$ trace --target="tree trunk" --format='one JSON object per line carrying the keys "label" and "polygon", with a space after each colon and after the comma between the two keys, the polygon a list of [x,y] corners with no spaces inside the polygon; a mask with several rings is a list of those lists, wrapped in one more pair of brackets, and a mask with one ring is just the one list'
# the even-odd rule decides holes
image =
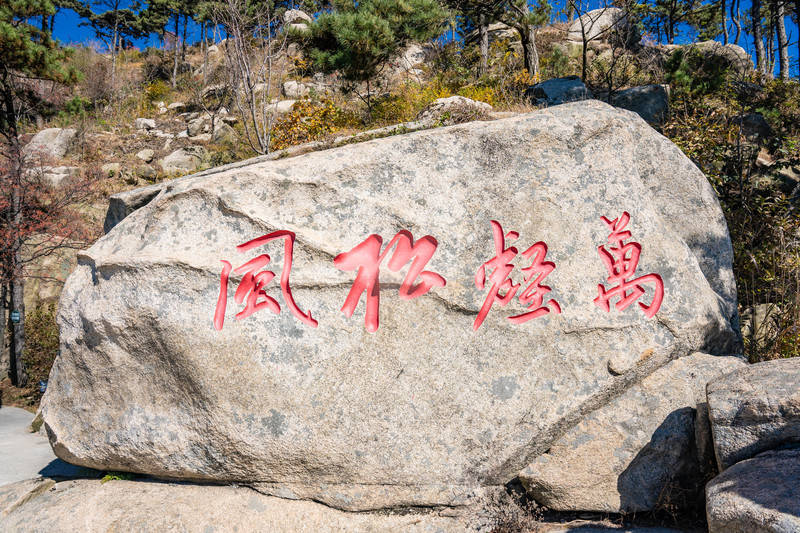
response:
{"label": "tree trunk", "polygon": [[728,39],[727,16],[727,11],[726,0],[721,0],[721,20],[723,36],[723,45],[728,45]]}
{"label": "tree trunk", "polygon": [[735,31],[734,44],[738,45],[742,30],[740,21],[739,16],[739,0],[732,0],[730,9],[731,19],[735,27]]}
{"label": "tree trunk", "polygon": [[206,42],[207,38],[207,30],[206,21],[204,20],[201,24],[201,34],[203,53],[203,85],[205,86],[207,82],[208,66],[208,43]]}
{"label": "tree trunk", "polygon": [[479,23],[480,43],[480,65],[479,76],[485,76],[488,72],[488,55],[489,51],[488,32],[488,26],[487,19],[485,14],[481,14]]}
{"label": "tree trunk", "polygon": [[184,14],[183,21],[183,32],[181,42],[181,60],[185,62],[186,48],[187,33],[188,19],[188,15]]}
{"label": "tree trunk", "polygon": [[[28,381],[28,377],[25,368],[23,357],[25,342],[25,333],[24,328],[25,320],[24,297],[24,281],[19,267],[15,265],[15,271],[14,278],[11,283],[11,311],[19,311],[19,322],[12,323],[11,332],[10,355],[11,379],[13,384],[18,387],[24,387]],[[19,252],[16,252],[15,262],[19,261]],[[17,201],[19,200],[19,195],[17,194]]]}
{"label": "tree trunk", "polygon": [[779,73],[780,79],[785,81],[789,79],[789,68],[788,41],[785,24],[785,7],[784,0],[777,0],[776,13],[777,11],[777,31],[779,55]]}
{"label": "tree trunk", "polygon": [[9,218],[13,241],[10,257],[11,264],[9,269],[11,277],[10,311],[19,313],[19,320],[11,323],[10,354],[10,363],[12,384],[18,387],[23,387],[28,383],[23,358],[25,339],[24,325],[25,321],[24,296],[24,282],[21,267],[22,263],[21,252],[22,244],[19,232],[22,224],[21,192],[22,184],[22,156],[15,136],[12,142],[11,151],[14,186],[11,192],[12,202]]}
{"label": "tree trunk", "polygon": [[[800,0],[795,0],[794,7],[795,5],[795,11],[796,19],[798,23],[798,26],[800,26]],[[800,36],[797,40],[798,61],[800,62]],[[800,63],[798,66],[798,79],[800,79]]]}
{"label": "tree trunk", "polygon": [[0,336],[0,380],[11,375],[10,360],[7,349],[6,339],[9,327],[8,316],[6,315],[8,287],[4,281],[0,290],[0,324],[2,324],[2,333]]}
{"label": "tree trunk", "polygon": [[754,41],[756,56],[756,71],[762,76],[766,76],[766,56],[762,34],[761,13],[761,0],[752,0],[751,13],[752,25],[752,29],[751,33]]}
{"label": "tree trunk", "polygon": [[518,28],[522,43],[525,67],[528,72],[529,76],[538,82],[539,70],[539,59],[535,39],[535,28],[532,26],[528,26],[524,29]]}
{"label": "tree trunk", "polygon": [[179,41],[179,23],[180,15],[176,11],[175,15],[175,19],[174,46],[173,69],[171,83],[172,88],[176,88],[176,84],[178,69],[178,62],[180,50]]}

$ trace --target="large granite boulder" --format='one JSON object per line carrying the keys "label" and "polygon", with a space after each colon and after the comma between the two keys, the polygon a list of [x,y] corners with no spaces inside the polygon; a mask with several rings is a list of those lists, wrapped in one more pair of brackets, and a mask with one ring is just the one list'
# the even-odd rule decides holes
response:
{"label": "large granite boulder", "polygon": [[[286,159],[260,160],[165,183],[153,199],[129,214],[79,258],[79,266],[66,282],[59,308],[61,349],[41,409],[55,452],[69,462],[107,470],[137,471],[163,477],[249,483],[275,495],[311,499],[349,510],[418,506],[460,506],[478,489],[505,484],[589,414],[672,359],[698,351],[722,355],[740,350],[731,246],[725,222],[711,185],[679,149],[633,114],[596,102],[581,102],[493,122],[477,122],[395,136]],[[609,281],[609,233],[619,234],[626,219],[631,237],[619,237],[641,252],[629,300],[602,307],[621,280]],[[509,263],[514,283],[548,267],[539,240],[548,246],[546,260],[556,265],[545,280],[524,282],[524,292],[487,309]],[[379,237],[400,240],[400,252],[387,252],[376,284],[374,276]],[[406,283],[402,263],[418,254]],[[508,247],[491,263],[504,234]],[[417,240],[413,252],[407,246],[405,230]],[[664,293],[660,307],[653,301],[662,283]],[[355,269],[365,261],[358,283],[354,288]],[[255,305],[267,308],[242,319]]]}
{"label": "large granite boulder", "polygon": [[745,365],[741,358],[696,354],[669,363],[628,389],[620,396],[592,413],[570,429],[543,454],[537,457],[520,475],[520,479],[536,501],[554,510],[586,510],[617,513],[630,513],[655,509],[696,493],[706,480],[702,458],[707,455],[706,446],[711,443],[708,426],[697,412],[705,402],[705,385],[711,379]]}
{"label": "large granite boulder", "polygon": [[800,358],[774,360],[755,364],[737,370],[710,382],[707,387],[708,406],[718,464],[721,471],[740,461],[752,457],[758,453],[789,443],[800,443]]}
{"label": "large granite boulder", "polygon": [[150,480],[110,480],[84,479],[61,481],[45,478],[39,478],[0,487],[0,530],[9,532],[102,533],[113,531],[210,533],[215,531],[281,533],[307,531],[325,533],[432,532],[452,532],[467,531],[466,525],[458,519],[433,513],[383,514],[373,513],[348,513],[308,501],[295,501],[261,494],[247,487],[166,483]]}
{"label": "large granite boulder", "polygon": [[780,450],[768,451],[734,465],[708,483],[706,490],[706,510],[709,533],[795,533],[800,531],[800,447]]}
{"label": "large granite boulder", "polygon": [[30,142],[23,148],[23,153],[29,156],[51,158],[63,158],[75,140],[77,135],[77,130],[69,128],[49,128],[40,131],[34,135]]}

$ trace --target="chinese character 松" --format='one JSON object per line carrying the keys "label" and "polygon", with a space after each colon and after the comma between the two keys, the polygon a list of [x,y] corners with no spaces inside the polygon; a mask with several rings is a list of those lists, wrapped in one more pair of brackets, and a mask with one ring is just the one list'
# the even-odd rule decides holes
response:
{"label": "chinese character \u677e", "polygon": [[[382,238],[375,234],[370,235],[362,242],[348,252],[342,253],[335,257],[334,266],[345,271],[357,270],[356,278],[341,309],[347,317],[351,317],[362,295],[366,292],[365,326],[369,332],[377,331],[379,323],[380,283],[379,279],[380,265],[395,245],[395,250],[387,265],[390,270],[398,271],[407,263],[413,259],[406,275],[399,289],[399,294],[402,299],[409,300],[423,295],[430,291],[432,287],[445,287],[446,281],[440,274],[422,270],[433,255],[438,245],[437,240],[431,236],[425,236],[415,242],[411,233],[402,229],[387,245],[381,253]],[[412,287],[413,282],[419,277],[421,281]]]}

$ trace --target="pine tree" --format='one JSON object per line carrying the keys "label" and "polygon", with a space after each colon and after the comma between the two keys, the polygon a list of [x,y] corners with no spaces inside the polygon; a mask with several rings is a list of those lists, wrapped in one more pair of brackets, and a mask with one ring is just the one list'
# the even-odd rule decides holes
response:
{"label": "pine tree", "polygon": [[395,56],[411,41],[424,41],[440,35],[444,29],[445,13],[436,0],[361,0],[356,3],[337,2],[333,11],[321,14],[312,26],[307,48],[309,55],[317,69],[324,71],[339,71],[345,80],[354,83],[367,82],[365,95],[358,94],[366,103],[370,115],[372,110],[372,81],[380,72],[389,59]]}
{"label": "pine tree", "polygon": [[522,45],[525,66],[531,78],[536,79],[539,75],[539,57],[535,35],[536,29],[549,21],[551,7],[549,3],[543,2],[531,4],[526,0],[506,0],[504,13],[498,18],[508,25],[515,28],[519,33]]}

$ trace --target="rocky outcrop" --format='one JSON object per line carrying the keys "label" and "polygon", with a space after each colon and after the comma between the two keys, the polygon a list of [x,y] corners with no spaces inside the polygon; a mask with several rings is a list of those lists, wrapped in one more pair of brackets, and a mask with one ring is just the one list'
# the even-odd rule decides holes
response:
{"label": "rocky outcrop", "polygon": [[553,106],[571,102],[584,100],[593,98],[591,91],[584,85],[579,76],[567,76],[569,77],[551,79],[534,85],[525,91],[525,97],[529,99],[533,105]]}
{"label": "rocky outcrop", "polygon": [[154,480],[113,480],[105,482],[95,479],[58,481],[44,478],[0,486],[0,530],[20,533],[46,531],[55,533],[80,531],[84,533],[105,533],[111,531],[180,531],[190,533],[205,533],[213,531],[239,531],[273,533],[293,533],[299,531],[311,531],[325,533],[366,532],[426,532],[439,531],[454,532],[467,531],[466,525],[458,519],[440,515],[436,512],[411,512],[406,514],[346,513],[309,501],[299,501],[263,495],[248,487],[204,485],[159,482]]}
{"label": "rocky outcrop", "polygon": [[750,365],[711,381],[707,388],[709,412],[717,460],[721,471],[758,453],[790,443],[800,443],[800,363],[800,359],[781,359]]}
{"label": "rocky outcrop", "polygon": [[706,510],[709,533],[792,533],[800,531],[800,447],[765,452],[735,464],[708,483],[706,491]]}
{"label": "rocky outcrop", "polygon": [[135,121],[135,126],[137,130],[142,130],[147,131],[156,129],[156,123],[154,119],[144,118],[137,118]]}
{"label": "rocky outcrop", "polygon": [[147,148],[149,149],[143,149],[136,153],[136,158],[137,158],[147,163],[151,162],[154,158],[155,154],[154,150]]}
{"label": "rocky outcrop", "polygon": [[614,106],[629,110],[636,113],[651,125],[658,126],[662,125],[669,117],[669,102],[668,85],[651,85],[634,87],[620,91],[613,96],[612,101]]}
{"label": "rocky outcrop", "polygon": [[[492,122],[475,122],[370,141],[286,159],[259,160],[166,183],[146,205],[128,215],[79,258],[79,265],[66,283],[60,304],[61,352],[54,365],[41,413],[56,454],[68,461],[105,470],[135,471],[162,477],[249,483],[270,494],[308,499],[349,510],[465,505],[474,492],[505,484],[590,415],[679,355],[690,365],[695,351],[726,355],[739,349],[731,247],[725,221],[710,184],[680,150],[634,115],[591,100]],[[482,313],[494,277],[480,288],[481,266],[496,254],[501,236],[520,253],[541,240],[555,268],[544,282],[553,289],[542,302],[548,313],[521,324],[508,319],[531,310],[519,297]],[[416,298],[400,297],[406,267],[394,260],[382,267],[366,315],[356,290],[351,317],[341,311],[357,275],[338,254],[393,238],[403,229],[412,233],[418,249],[433,252],[426,264],[415,263]],[[640,304],[652,304],[659,274],[665,297],[650,319],[636,303],[603,309],[593,301],[614,284],[598,250],[627,211],[630,240],[642,245],[637,275],[644,276]],[[278,303],[279,314],[263,310],[240,320],[248,284],[240,268],[223,284],[224,259],[235,269],[264,253],[270,254],[268,268],[276,275],[252,303]],[[286,238],[241,253],[237,246],[278,230],[294,232],[290,277],[278,274],[287,262]],[[369,261],[370,253],[344,256]],[[266,272],[251,281],[269,281]]]}
{"label": "rocky outcrop", "polygon": [[627,33],[631,31],[631,25],[624,10],[616,7],[607,7],[593,10],[586,13],[571,23],[568,29],[567,40],[576,43],[580,43],[600,40],[607,41],[611,40],[615,33]]}
{"label": "rocky outcrop", "polygon": [[417,116],[416,120],[438,125],[448,125],[487,118],[492,111],[492,106],[486,103],[477,101],[461,96],[455,96],[440,98],[427,105]]}
{"label": "rocky outcrop", "polygon": [[629,389],[619,397],[594,412],[570,429],[543,454],[537,457],[520,475],[520,479],[536,501],[554,510],[587,510],[616,513],[630,513],[652,510],[695,495],[707,478],[701,459],[708,456],[711,438],[703,407],[698,418],[697,407],[705,405],[705,386],[708,380],[745,365],[740,358],[696,354],[669,363]]}
{"label": "rocky outcrop", "polygon": [[63,158],[75,140],[77,134],[77,130],[68,128],[63,129],[59,128],[48,128],[38,132],[24,148],[23,153],[28,156],[50,158]]}
{"label": "rocky outcrop", "polygon": [[174,151],[159,161],[165,173],[187,173],[198,169],[203,165],[208,155],[206,150],[201,146],[189,146]]}

